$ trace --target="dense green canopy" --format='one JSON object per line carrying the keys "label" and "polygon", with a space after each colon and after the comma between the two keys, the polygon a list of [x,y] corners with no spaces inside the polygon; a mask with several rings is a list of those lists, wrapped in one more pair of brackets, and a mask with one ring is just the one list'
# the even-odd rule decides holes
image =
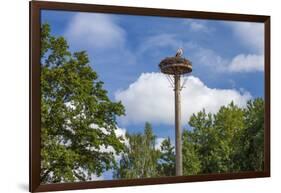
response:
{"label": "dense green canopy", "polygon": [[153,133],[151,125],[148,123],[145,124],[144,134],[139,133],[135,134],[131,134],[127,133],[126,136],[129,140],[129,144],[122,156],[120,162],[119,167],[114,173],[114,178],[138,178],[153,177],[158,176],[157,165],[157,161],[159,157],[160,153],[155,147],[155,141],[156,137]]}
{"label": "dense green canopy", "polygon": [[263,169],[264,156],[263,152],[264,134],[264,104],[262,99],[258,98],[254,100],[248,101],[246,108],[240,108],[232,103],[227,106],[223,106],[216,114],[206,114],[205,110],[204,110],[192,115],[189,121],[189,125],[193,128],[190,130],[185,130],[183,134],[183,153],[185,174],[204,173],[217,173],[228,172],[251,171],[262,171]]}
{"label": "dense green canopy", "polygon": [[[123,139],[116,136],[115,131],[117,129],[116,122],[116,116],[124,115],[125,110],[120,102],[116,103],[110,101],[107,95],[107,91],[103,89],[103,82],[99,81],[97,73],[93,70],[89,64],[88,56],[85,51],[72,53],[68,49],[67,41],[62,37],[55,37],[50,35],[50,26],[44,23],[41,30],[41,183],[47,183],[66,182],[91,180],[93,177],[100,176],[103,172],[116,166],[115,154],[119,154],[124,148]],[[114,152],[105,151],[104,149],[110,146],[113,148]]]}
{"label": "dense green canopy", "polygon": [[[189,122],[191,129],[184,129],[182,138],[183,150],[183,174],[186,175],[233,172],[250,171],[262,171],[264,160],[263,148],[264,138],[264,106],[263,99],[258,98],[248,102],[245,108],[237,107],[233,102],[226,106],[222,106],[217,113],[213,114],[209,113],[207,114],[204,109],[190,117]],[[171,176],[175,175],[175,153],[174,148],[169,138],[162,141],[160,150],[155,149],[155,137],[148,138],[152,132],[151,125],[146,124],[144,134],[126,134],[130,142],[119,163],[119,167],[115,172],[115,178],[135,178],[167,176]],[[150,139],[149,146],[144,142]],[[148,171],[154,171],[150,173],[145,173]]]}

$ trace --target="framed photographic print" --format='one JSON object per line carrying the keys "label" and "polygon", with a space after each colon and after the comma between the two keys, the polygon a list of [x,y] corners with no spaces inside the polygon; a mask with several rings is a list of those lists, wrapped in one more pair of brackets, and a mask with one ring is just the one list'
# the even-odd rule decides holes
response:
{"label": "framed photographic print", "polygon": [[143,8],[50,2],[30,1],[30,192],[37,192],[140,185],[266,177],[270,176],[270,16]]}

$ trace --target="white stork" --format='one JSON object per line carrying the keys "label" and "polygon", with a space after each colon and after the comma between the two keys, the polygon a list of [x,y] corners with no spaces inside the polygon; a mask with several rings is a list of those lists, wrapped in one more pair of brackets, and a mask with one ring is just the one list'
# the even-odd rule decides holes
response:
{"label": "white stork", "polygon": [[183,54],[183,48],[179,48],[176,53],[175,57],[181,57]]}

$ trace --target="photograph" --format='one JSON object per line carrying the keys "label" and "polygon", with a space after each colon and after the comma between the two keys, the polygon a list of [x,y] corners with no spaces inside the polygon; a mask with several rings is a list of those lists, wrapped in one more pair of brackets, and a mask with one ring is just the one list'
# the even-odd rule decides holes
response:
{"label": "photograph", "polygon": [[45,184],[156,178],[249,172],[263,172],[265,161],[265,53],[265,24],[261,22],[216,20],[206,19],[91,12],[87,12],[41,9],[40,14],[40,158],[40,184]]}

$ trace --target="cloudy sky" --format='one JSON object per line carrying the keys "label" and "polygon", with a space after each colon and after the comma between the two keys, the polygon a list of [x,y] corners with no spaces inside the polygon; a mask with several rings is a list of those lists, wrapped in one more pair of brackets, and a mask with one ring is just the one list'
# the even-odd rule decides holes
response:
{"label": "cloudy sky", "polygon": [[152,123],[154,131],[158,137],[157,141],[169,136],[174,139],[174,121],[173,91],[166,77],[159,72],[158,63],[167,56],[173,56],[179,47],[184,47],[184,56],[191,60],[193,65],[193,70],[192,74],[184,78],[186,82],[185,87],[182,91],[182,121],[183,127],[188,128],[188,119],[192,114],[205,108],[207,112],[216,112],[220,106],[228,104],[232,101],[239,106],[244,106],[247,100],[258,97],[263,97],[264,87],[263,79],[264,63],[263,48],[264,27],[262,23],[237,22],[171,18],[165,17],[135,16],[107,14],[82,13],[74,12],[44,10],[41,15],[42,23],[50,23],[53,35],[66,37],[72,51],[86,50],[90,58],[92,68],[99,73],[99,78],[103,81],[111,99],[117,101],[121,100],[126,109],[126,116],[118,118],[118,126],[130,132],[142,132],[145,121]]}

